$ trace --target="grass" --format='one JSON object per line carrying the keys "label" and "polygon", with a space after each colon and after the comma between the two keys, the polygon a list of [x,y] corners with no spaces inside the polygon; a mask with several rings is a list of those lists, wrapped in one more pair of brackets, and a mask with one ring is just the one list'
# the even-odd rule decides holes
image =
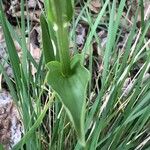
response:
{"label": "grass", "polygon": [[[82,63],[84,63],[86,55],[89,54],[90,61],[88,65],[91,76],[92,74],[93,54],[91,51],[92,44],[94,38],[100,44],[96,30],[102,22],[108,26],[108,35],[105,49],[101,49],[103,70],[99,75],[99,79],[102,83],[98,92],[93,100],[90,99],[91,92],[96,93],[89,84],[89,91],[86,105],[85,128],[84,126],[86,145],[84,148],[80,145],[74,129],[68,118],[67,114],[62,104],[57,95],[46,82],[45,78],[46,76],[45,62],[42,54],[39,64],[35,61],[28,50],[26,45],[24,31],[25,31],[24,20],[24,12],[21,16],[22,20],[21,37],[14,31],[4,16],[2,10],[0,20],[2,24],[6,42],[8,54],[14,75],[14,79],[10,79],[7,75],[1,63],[0,69],[3,74],[9,88],[11,94],[16,104],[21,116],[24,128],[24,134],[21,141],[13,147],[14,150],[21,149],[35,150],[54,149],[73,149],[78,150],[82,149],[93,150],[97,149],[104,150],[110,149],[111,150],[117,149],[118,150],[123,149],[127,150],[136,149],[149,149],[150,117],[149,108],[150,110],[150,85],[149,78],[145,81],[145,75],[149,72],[150,64],[150,40],[145,36],[150,26],[150,22],[142,20],[142,26],[140,30],[136,27],[138,12],[141,8],[141,16],[144,12],[142,2],[138,6],[131,26],[129,26],[129,32],[126,42],[121,50],[117,48],[117,39],[122,35],[117,32],[122,29],[120,27],[122,18],[127,24],[127,20],[122,16],[126,0],[122,0],[118,6],[115,1],[106,0],[102,2],[103,6],[99,13],[95,19],[92,18],[92,14],[88,8],[89,1],[84,4],[78,16],[75,15],[73,19],[72,29],[70,33],[70,38],[75,44],[75,31],[80,20],[84,20],[90,26],[82,52]],[[22,61],[21,59],[20,61],[13,42],[12,36],[16,39],[21,46],[23,55]],[[130,79],[131,88],[127,88],[123,91],[124,84],[129,77]],[[139,64],[140,60],[143,61],[139,70],[134,74],[132,73],[135,66]],[[36,68],[37,72],[34,76],[31,73],[31,64]],[[105,21],[106,16],[109,21]],[[24,7],[21,7],[23,13]],[[22,6],[23,6],[24,1],[22,0]],[[77,52],[76,48],[73,49]]]}

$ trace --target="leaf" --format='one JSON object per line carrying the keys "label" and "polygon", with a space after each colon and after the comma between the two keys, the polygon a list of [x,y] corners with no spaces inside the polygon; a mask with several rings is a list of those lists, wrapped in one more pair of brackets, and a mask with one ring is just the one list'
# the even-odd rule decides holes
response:
{"label": "leaf", "polygon": [[58,94],[59,95],[62,102],[71,122],[72,122],[73,126],[75,129],[76,130],[79,141],[84,147],[85,143],[85,138],[84,127],[85,113],[86,95],[86,91],[88,83],[90,76],[89,72],[80,64],[80,59],[81,55],[75,55],[71,62],[71,66],[72,74],[69,76],[68,77],[64,76],[63,75],[61,71],[61,63],[57,62],[59,61],[54,61],[47,64],[47,66],[49,70],[47,77],[47,81],[51,86]]}
{"label": "leaf", "polygon": [[45,61],[45,63],[49,63],[47,62],[55,60],[54,52],[53,47],[51,40],[51,37],[50,36],[47,22],[43,14],[42,14],[40,18],[42,33],[43,50],[44,57]]}
{"label": "leaf", "polygon": [[51,22],[56,24],[59,25],[62,21],[66,23],[67,22],[68,22],[72,19],[73,13],[73,5],[71,0],[63,0],[65,1],[60,0],[54,1],[56,0],[48,0],[50,1],[45,1],[45,5],[48,16],[48,20]]}
{"label": "leaf", "polygon": [[2,12],[2,7],[0,2],[0,20],[2,24],[3,31],[6,43],[7,49],[9,55],[10,63],[11,63],[14,75],[14,77],[19,86],[20,82],[20,78],[21,74],[20,69],[20,62],[19,57],[16,50],[15,45],[13,41],[12,37],[9,31],[7,23],[6,18],[3,11]]}
{"label": "leaf", "polygon": [[0,144],[0,150],[4,150],[4,148],[2,144]]}
{"label": "leaf", "polygon": [[56,15],[55,7],[51,7],[54,6],[54,2],[50,0],[46,0],[48,1],[44,1],[44,5],[45,7],[48,20],[49,21],[55,23],[57,22],[56,17],[57,13]]}
{"label": "leaf", "polygon": [[66,11],[66,18],[67,16],[66,20],[69,22],[72,18],[73,14],[73,8],[72,1],[70,0],[66,0],[66,6],[64,7]]}
{"label": "leaf", "polygon": [[35,121],[33,125],[29,130],[30,131],[27,131],[20,141],[11,149],[14,150],[19,150],[26,142],[27,141],[29,140],[31,136],[33,136],[36,132],[37,128],[39,127],[43,120],[43,118],[44,118],[47,111],[51,106],[54,98],[54,93],[49,99],[49,101],[45,105],[42,112],[41,113],[38,117],[36,121]]}

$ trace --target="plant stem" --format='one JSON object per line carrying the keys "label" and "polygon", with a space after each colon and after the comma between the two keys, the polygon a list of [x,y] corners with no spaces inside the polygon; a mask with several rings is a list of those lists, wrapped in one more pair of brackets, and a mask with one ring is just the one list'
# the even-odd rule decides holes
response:
{"label": "plant stem", "polygon": [[59,24],[58,29],[56,32],[58,43],[59,53],[60,57],[60,61],[62,65],[62,72],[64,76],[68,76],[70,73],[71,68],[70,67],[70,62],[69,49],[68,34],[67,27],[63,27],[63,25],[61,24]]}

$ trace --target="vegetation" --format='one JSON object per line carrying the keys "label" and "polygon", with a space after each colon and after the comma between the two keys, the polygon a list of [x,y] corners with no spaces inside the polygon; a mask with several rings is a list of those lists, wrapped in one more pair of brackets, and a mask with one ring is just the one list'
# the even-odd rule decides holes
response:
{"label": "vegetation", "polygon": [[[1,5],[0,10],[0,21],[2,25],[7,47],[8,54],[13,71],[14,79],[10,79],[6,73],[1,63],[0,69],[3,74],[9,88],[11,94],[18,108],[22,119],[24,130],[24,134],[20,142],[11,149],[15,150],[20,149],[35,150],[54,149],[70,149],[78,150],[82,149],[93,150],[97,149],[104,150],[118,150],[123,149],[127,150],[136,149],[141,149],[145,150],[150,148],[149,144],[150,136],[150,115],[149,111],[150,107],[150,84],[149,80],[150,76],[147,77],[150,67],[150,39],[147,38],[146,35],[150,27],[150,21],[141,20],[141,27],[138,31],[136,24],[140,9],[141,13],[140,16],[144,16],[144,6],[142,0],[139,1],[135,14],[132,26],[130,26],[128,36],[121,50],[117,44],[122,32],[122,19],[127,25],[128,12],[124,18],[123,13],[126,4],[126,0],[122,0],[118,3],[114,0],[110,2],[110,0],[101,1],[101,9],[96,18],[92,18],[92,14],[88,9],[89,2],[85,2],[78,16],[74,15],[74,2],[70,0],[53,0],[45,1],[45,10],[40,17],[42,33],[42,53],[39,64],[34,60],[27,48],[25,37],[25,31],[24,0],[21,0],[22,5],[21,9],[22,13],[21,18],[21,37],[13,30],[6,18]],[[98,75],[97,82],[98,90],[93,89],[93,74],[94,56],[92,44],[94,38],[100,47],[101,42],[98,37],[97,30],[101,24],[106,24],[108,33],[106,47],[101,49],[102,68]],[[74,49],[74,57],[70,56],[69,51],[69,41],[76,42],[74,36],[77,25],[80,19],[89,23],[89,29],[84,46],[80,55],[76,47]],[[21,45],[22,51],[22,59],[20,60],[11,35],[15,35],[15,39]],[[31,74],[31,64],[36,68],[36,74]],[[140,64],[139,70],[133,74],[134,67]],[[130,81],[125,88],[125,84],[130,77]],[[72,20],[71,29],[67,28]],[[86,62],[87,69],[84,67]],[[68,30],[71,30],[68,36]],[[95,96],[92,97],[93,92]],[[89,60],[87,61],[87,55]]]}

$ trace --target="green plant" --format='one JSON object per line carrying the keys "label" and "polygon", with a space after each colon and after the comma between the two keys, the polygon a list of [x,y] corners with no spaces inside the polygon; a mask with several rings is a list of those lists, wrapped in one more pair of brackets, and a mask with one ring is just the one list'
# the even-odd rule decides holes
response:
{"label": "green plant", "polygon": [[[118,40],[122,35],[122,19],[127,24],[128,12],[125,17],[123,14],[126,4],[126,0],[117,1],[103,0],[101,2],[102,8],[95,18],[88,8],[90,0],[81,5],[81,10],[79,14],[74,17],[72,17],[73,12],[70,1],[65,0],[62,5],[62,0],[48,1],[45,0],[45,13],[42,14],[41,19],[43,53],[44,61],[42,56],[39,64],[35,62],[25,45],[25,37],[23,33],[21,37],[15,33],[12,27],[7,21],[1,7],[0,16],[0,20],[2,24],[7,46],[8,53],[14,74],[14,79],[12,80],[8,77],[1,63],[0,70],[3,74],[8,85],[12,96],[16,103],[20,112],[25,130],[21,141],[13,147],[14,150],[27,148],[28,150],[61,149],[59,150],[67,149],[82,150],[85,143],[85,149],[90,150],[101,149],[99,150],[114,149],[120,150],[124,149],[128,150],[133,149],[149,149],[150,113],[149,114],[150,104],[150,76],[146,77],[149,73],[150,63],[150,40],[145,36],[150,27],[150,22],[143,19],[141,29],[136,28],[139,8],[142,16],[144,15],[143,4],[142,0],[138,4],[132,24],[127,25],[128,32],[126,41],[121,49],[117,47]],[[97,93],[91,87],[92,80],[89,80],[89,89],[87,101],[85,101],[87,83],[89,78],[89,73],[83,66],[85,56],[89,55],[89,64],[87,65],[92,76],[94,54],[92,45],[93,39],[97,42],[100,50],[103,70],[98,75],[98,80],[102,83]],[[69,55],[68,38],[68,24],[71,18],[73,19],[69,39],[75,43],[74,36],[76,28],[80,20],[84,20],[89,26],[89,28],[84,46],[81,55],[75,55],[72,59]],[[105,24],[108,33],[106,47],[102,48],[96,29],[101,28],[101,24]],[[12,35],[16,39],[23,49],[24,56],[22,61],[18,59],[18,55],[14,46]],[[30,68],[31,63],[37,70],[37,74],[32,76]],[[133,75],[134,68],[142,60],[138,71]],[[45,63],[48,72],[45,82]],[[22,4],[22,20],[24,20],[23,9],[23,0],[21,0]],[[128,86],[124,89],[124,85],[130,78]],[[78,89],[83,89],[78,93],[82,95],[74,94],[74,91],[78,92]],[[96,96],[91,99],[91,90]],[[76,109],[74,102],[81,105]],[[22,25],[21,31],[24,32],[24,25]],[[74,128],[70,128],[70,120],[72,124]],[[85,80],[82,80],[83,76],[85,79],[85,72],[87,76]],[[47,82],[51,85],[47,88]],[[75,129],[78,136],[76,139]],[[79,115],[76,117],[77,109]],[[84,81],[81,87],[81,80]],[[74,49],[77,54],[77,48]],[[32,88],[32,94],[29,92]],[[44,94],[44,102],[42,101]],[[82,102],[78,100],[82,98]],[[67,115],[69,115],[69,122]],[[83,122],[81,123],[81,117]]]}
{"label": "green plant", "polygon": [[[55,37],[56,35],[56,40],[54,43],[58,48],[57,52],[59,53],[59,60],[55,61],[50,58],[54,58],[54,51],[50,57],[49,55],[49,61],[47,57],[48,50],[52,51],[54,48],[52,49],[48,49],[51,48],[47,46],[43,47],[44,49],[44,54],[46,62],[48,62],[47,67],[49,71],[47,77],[47,81],[52,88],[58,93],[59,97],[59,98],[62,102],[71,122],[76,130],[79,141],[84,147],[85,145],[84,120],[85,120],[86,99],[87,85],[90,78],[90,75],[81,62],[81,58],[82,56],[78,54],[76,55],[72,58],[70,58],[69,53],[68,30],[68,25],[70,20],[71,20],[73,13],[73,9],[72,2],[71,0],[67,1],[62,1],[48,0],[50,1],[45,1],[45,6],[47,6],[46,10],[48,26],[46,24],[45,18],[41,16],[41,22],[43,34],[43,43],[44,45],[49,44],[49,41],[53,40],[50,38],[44,37],[46,31],[51,31],[53,30]],[[46,26],[51,28],[52,29],[47,28],[46,30],[45,28]]]}

